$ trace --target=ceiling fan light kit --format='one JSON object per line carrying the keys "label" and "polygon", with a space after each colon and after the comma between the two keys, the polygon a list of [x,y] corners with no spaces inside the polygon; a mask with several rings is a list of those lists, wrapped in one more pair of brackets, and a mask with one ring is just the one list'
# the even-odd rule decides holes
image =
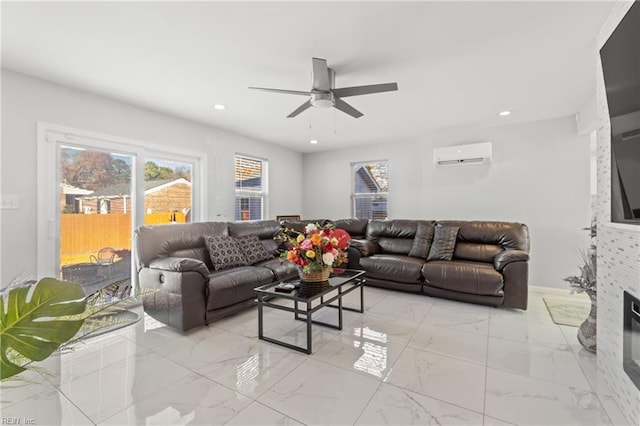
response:
{"label": "ceiling fan light kit", "polygon": [[334,70],[328,68],[326,59],[312,58],[312,87],[309,92],[279,89],[255,87],[248,87],[252,89],[287,94],[300,95],[309,96],[308,100],[287,116],[289,118],[294,117],[311,107],[322,108],[328,108],[333,107],[355,118],[362,117],[362,113],[341,99],[344,97],[378,93],[398,90],[398,83],[390,83],[342,88],[334,88],[335,74]]}
{"label": "ceiling fan light kit", "polygon": [[333,107],[335,102],[333,93],[329,92],[330,93],[324,92],[317,92],[311,94],[311,106],[318,108],[328,108]]}

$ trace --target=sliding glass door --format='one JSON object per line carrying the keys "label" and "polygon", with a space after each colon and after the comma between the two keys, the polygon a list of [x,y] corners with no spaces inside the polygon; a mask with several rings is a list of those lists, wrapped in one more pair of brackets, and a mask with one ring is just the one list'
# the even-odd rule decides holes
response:
{"label": "sliding glass door", "polygon": [[135,207],[132,202],[132,164],[135,157],[131,154],[113,153],[90,147],[58,145],[59,168],[60,172],[58,185],[60,196],[59,235],[59,265],[60,277],[64,280],[81,284],[89,292],[96,290],[114,282],[125,282],[131,279],[131,248],[132,212]]}
{"label": "sliding glass door", "polygon": [[133,229],[145,224],[163,224],[197,221],[206,214],[202,200],[204,176],[203,164],[206,160],[204,154],[176,151],[158,151],[157,146],[104,135],[97,135],[50,125],[39,124],[38,167],[38,235],[37,256],[39,276],[55,276],[66,281],[77,282],[89,293],[115,282],[136,287],[135,279],[132,275],[134,254],[132,244]]}
{"label": "sliding glass door", "polygon": [[183,223],[192,222],[192,183],[193,165],[187,162],[180,162],[164,160],[159,158],[145,159],[144,178],[145,187],[144,202],[144,224]]}

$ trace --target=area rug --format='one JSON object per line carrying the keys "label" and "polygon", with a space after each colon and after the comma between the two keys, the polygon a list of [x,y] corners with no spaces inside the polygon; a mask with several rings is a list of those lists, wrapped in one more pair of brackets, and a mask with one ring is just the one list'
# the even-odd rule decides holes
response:
{"label": "area rug", "polygon": [[590,311],[591,306],[589,300],[571,300],[565,297],[544,297],[543,299],[554,323],[560,325],[574,326],[577,327],[586,319]]}

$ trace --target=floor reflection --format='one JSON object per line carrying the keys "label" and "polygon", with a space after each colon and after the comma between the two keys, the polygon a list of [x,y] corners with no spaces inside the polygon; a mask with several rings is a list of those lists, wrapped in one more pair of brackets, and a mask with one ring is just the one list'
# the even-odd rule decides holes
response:
{"label": "floor reflection", "polygon": [[354,335],[356,339],[354,341],[354,348],[361,348],[362,354],[353,365],[355,369],[377,377],[382,377],[383,372],[388,368],[388,354],[386,345],[387,341],[387,334],[366,328],[354,328]]}
{"label": "floor reflection", "polygon": [[258,382],[256,379],[260,372],[260,354],[255,354],[246,361],[238,366],[236,369],[236,387],[239,392],[246,393],[250,393],[258,386]]}

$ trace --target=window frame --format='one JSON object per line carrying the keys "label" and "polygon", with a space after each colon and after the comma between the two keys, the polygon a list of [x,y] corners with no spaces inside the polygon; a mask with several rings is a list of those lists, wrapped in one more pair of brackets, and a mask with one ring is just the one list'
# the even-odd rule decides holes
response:
{"label": "window frame", "polygon": [[[388,181],[387,184],[387,191],[377,192],[364,192],[356,193],[356,181],[355,177],[357,166],[364,166],[376,163],[386,163],[387,173],[387,181],[389,178],[390,163],[388,159],[379,159],[381,160],[361,161],[353,162],[350,164],[351,172],[350,171],[351,179],[351,216],[354,218],[358,218],[356,215],[357,211],[356,206],[357,200],[371,198],[369,199],[383,198],[387,204],[385,220],[389,217],[389,208],[388,204],[389,200],[389,194]],[[373,212],[371,212],[371,216],[373,217]]]}
{"label": "window frame", "polygon": [[[234,200],[233,204],[234,208],[234,221],[238,222],[243,220],[237,216],[238,211],[237,207],[239,199],[248,198],[261,198],[261,207],[260,218],[256,219],[249,219],[244,221],[258,220],[265,220],[268,216],[268,202],[269,198],[268,183],[268,159],[236,152],[234,156]],[[242,159],[260,162],[260,166],[261,186],[260,190],[252,190],[240,189],[237,187],[236,174],[236,167],[238,159]]]}

